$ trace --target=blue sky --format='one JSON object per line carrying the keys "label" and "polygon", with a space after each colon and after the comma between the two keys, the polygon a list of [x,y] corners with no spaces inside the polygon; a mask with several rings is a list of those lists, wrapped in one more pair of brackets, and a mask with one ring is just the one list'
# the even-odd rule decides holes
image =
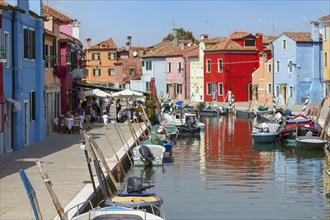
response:
{"label": "blue sky", "polygon": [[133,46],[149,46],[158,43],[174,28],[183,28],[192,32],[198,40],[201,34],[209,34],[209,38],[216,37],[224,37],[236,31],[245,31],[253,34],[258,33],[262,33],[265,35],[279,35],[284,32],[310,32],[310,21],[319,20],[320,17],[330,14],[330,0],[257,0],[253,1],[247,0],[236,0],[190,1],[186,0],[158,1],[154,0],[144,1],[137,0],[133,1],[105,0],[101,1],[95,0],[43,0],[43,3],[50,6],[72,18],[81,22],[80,33],[80,39],[85,46],[86,38],[92,38],[92,45],[96,44],[111,37],[119,48],[125,44],[127,36],[132,36],[132,42]]}

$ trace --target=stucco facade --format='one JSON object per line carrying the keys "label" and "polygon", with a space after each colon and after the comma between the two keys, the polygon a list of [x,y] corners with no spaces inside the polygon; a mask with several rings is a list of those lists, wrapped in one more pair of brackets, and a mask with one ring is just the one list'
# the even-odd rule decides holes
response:
{"label": "stucco facade", "polygon": [[330,15],[325,15],[327,16],[324,16],[320,19],[323,36],[323,62],[322,64],[323,68],[323,76],[324,80],[323,84],[324,88],[324,96],[327,96],[328,98],[326,101],[325,106],[330,106]]}
{"label": "stucco facade", "polygon": [[324,97],[322,83],[321,55],[322,45],[318,30],[318,24],[312,23],[312,29],[311,33],[293,32],[286,32],[273,41],[274,53],[274,80],[275,94],[278,99],[280,104],[303,104],[308,97],[309,99],[309,104],[319,104]]}

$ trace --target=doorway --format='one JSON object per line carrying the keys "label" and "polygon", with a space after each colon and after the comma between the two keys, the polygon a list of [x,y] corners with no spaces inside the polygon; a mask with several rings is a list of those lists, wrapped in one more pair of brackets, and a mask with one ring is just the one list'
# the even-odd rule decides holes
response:
{"label": "doorway", "polygon": [[27,100],[25,100],[24,103],[24,145],[28,145],[29,143],[29,111],[28,104],[29,104]]}
{"label": "doorway", "polygon": [[281,91],[283,99],[282,103],[283,105],[287,105],[289,103],[286,103],[290,101],[286,99],[288,98],[285,97],[287,97],[286,92],[286,85],[282,85],[281,87]]}
{"label": "doorway", "polygon": [[13,151],[12,140],[12,121],[12,113],[11,108],[12,104],[8,102],[6,102],[6,112],[5,116],[6,130],[6,142],[5,140],[6,146],[6,153]]}

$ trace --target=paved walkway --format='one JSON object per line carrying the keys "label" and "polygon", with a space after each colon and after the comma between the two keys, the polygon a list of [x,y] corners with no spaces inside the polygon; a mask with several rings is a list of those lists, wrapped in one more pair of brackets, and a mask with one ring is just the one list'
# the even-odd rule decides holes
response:
{"label": "paved walkway", "polygon": [[[18,172],[20,169],[24,169],[37,194],[39,204],[44,219],[52,219],[56,217],[57,213],[51,198],[41,177],[37,165],[34,163],[39,160],[44,161],[43,166],[50,178],[53,184],[53,189],[57,196],[62,206],[67,208],[84,200],[80,199],[92,194],[92,189],[91,184],[86,184],[85,181],[90,181],[89,173],[87,167],[84,153],[80,148],[82,137],[80,134],[60,134],[56,133],[47,136],[45,142],[35,143],[21,150],[2,155],[0,157],[0,219],[25,219],[35,219],[25,189]],[[124,123],[119,123],[125,142],[129,144],[124,146],[113,124],[109,124],[108,131],[104,128],[102,123],[93,123],[91,131],[107,160],[111,169],[116,165],[117,161],[114,152],[110,146],[109,141],[119,157],[123,156],[126,152],[127,146],[131,146],[134,141],[131,137],[130,131],[128,125]],[[320,123],[323,124],[330,107],[324,107],[321,112]],[[288,106],[294,112],[301,112],[302,106]],[[237,108],[248,108],[249,103],[235,103]],[[136,131],[138,131],[138,126],[133,124]]]}
{"label": "paved walkway", "polygon": [[[53,203],[50,195],[41,177],[38,167],[35,162],[39,160],[43,162],[43,168],[49,176],[53,184],[53,189],[62,207],[68,207],[83,201],[81,198],[85,198],[93,193],[91,184],[85,184],[86,181],[90,182],[90,178],[84,152],[80,147],[83,139],[80,134],[62,134],[56,133],[46,136],[46,141],[32,144],[19,151],[15,151],[4,155],[0,155],[0,212],[0,219],[35,219],[28,197],[18,171],[23,168],[36,192],[43,219],[52,219],[57,216],[57,212]],[[125,155],[128,147],[133,145],[134,142],[127,123],[118,123],[123,138],[121,139],[116,130],[114,124],[109,124],[109,129],[105,129],[102,123],[92,123],[90,131],[107,160],[111,170],[117,165],[114,149],[119,158]],[[137,124],[133,124],[134,128],[137,133],[141,133]],[[128,143],[123,146],[122,140]],[[113,148],[109,146],[109,140]]]}

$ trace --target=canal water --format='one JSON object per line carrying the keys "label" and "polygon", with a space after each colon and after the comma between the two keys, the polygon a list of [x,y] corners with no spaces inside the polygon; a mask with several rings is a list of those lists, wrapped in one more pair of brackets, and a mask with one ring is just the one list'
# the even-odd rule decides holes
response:
{"label": "canal water", "polygon": [[238,119],[234,117],[209,117],[200,119],[206,125],[205,130],[197,137],[180,138],[173,149],[172,160],[167,160],[163,167],[154,167],[150,169],[135,167],[129,171],[128,175],[141,176],[143,180],[155,185],[150,191],[155,192],[163,198],[164,202],[161,209],[172,219],[254,219],[330,219],[330,199],[325,195],[323,186],[324,174],[324,151],[298,151],[295,147],[275,144],[259,145],[253,144],[251,139],[252,121],[245,119]]}

